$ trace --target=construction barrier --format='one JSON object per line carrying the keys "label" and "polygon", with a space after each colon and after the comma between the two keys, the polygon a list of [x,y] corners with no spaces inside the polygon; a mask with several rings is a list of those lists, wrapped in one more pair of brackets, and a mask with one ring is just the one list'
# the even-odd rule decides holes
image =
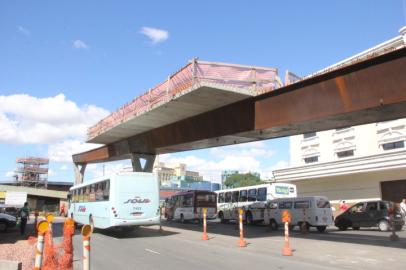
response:
{"label": "construction barrier", "polygon": [[35,210],[34,215],[34,231],[35,229],[34,235],[37,235],[38,233],[37,227],[38,225],[38,221],[39,211],[37,210]]}
{"label": "construction barrier", "polygon": [[60,258],[59,263],[59,269],[62,270],[72,270],[73,268],[73,247],[72,238],[74,234],[75,228],[74,222],[71,218],[67,218],[64,223],[63,234],[63,242],[62,247],[64,251],[64,255]]}
{"label": "construction barrier", "polygon": [[34,270],[40,270],[42,266],[42,260],[44,244],[44,234],[48,231],[49,227],[48,222],[46,221],[40,221],[37,226],[38,235],[36,251],[35,255]]}
{"label": "construction barrier", "polygon": [[46,219],[48,223],[48,230],[45,234],[44,255],[44,260],[42,269],[45,270],[52,270],[57,269],[58,263],[56,251],[56,249],[53,242],[53,238],[52,223],[55,217],[51,214],[46,214]]}
{"label": "construction barrier", "polygon": [[209,240],[207,233],[207,224],[206,220],[207,216],[207,208],[204,208],[202,209],[203,213],[203,233],[202,240]]}
{"label": "construction barrier", "polygon": [[290,247],[289,238],[289,224],[291,221],[291,216],[289,212],[289,211],[286,210],[282,212],[282,222],[284,222],[285,232],[284,242],[284,246],[282,251],[282,255],[285,256],[293,256],[292,251]]}
{"label": "construction barrier", "polygon": [[239,244],[238,242],[240,248],[241,247],[246,247],[247,245],[246,241],[244,240],[243,229],[243,217],[244,211],[243,209],[239,209],[239,227],[240,235]]}
{"label": "construction barrier", "polygon": [[83,237],[83,270],[89,270],[90,268],[90,236],[92,233],[92,226],[88,225],[84,225],[82,228],[81,232]]}

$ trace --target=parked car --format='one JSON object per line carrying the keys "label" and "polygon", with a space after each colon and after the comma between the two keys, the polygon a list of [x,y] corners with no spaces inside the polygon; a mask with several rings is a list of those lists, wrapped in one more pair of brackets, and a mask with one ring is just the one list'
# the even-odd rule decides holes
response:
{"label": "parked car", "polygon": [[5,232],[9,228],[15,227],[17,222],[17,218],[11,215],[3,213],[0,213],[0,232]]}
{"label": "parked car", "polygon": [[405,217],[399,208],[394,208],[394,203],[387,201],[378,200],[376,201],[360,202],[351,207],[341,214],[335,218],[335,226],[341,230],[345,230],[350,227],[355,230],[359,230],[360,227],[378,227],[382,231],[387,231],[391,229],[390,214],[391,209],[397,209],[394,214],[392,223],[395,230],[401,230],[403,225],[405,224]]}
{"label": "parked car", "polygon": [[18,217],[18,214],[19,210],[15,207],[3,207],[0,209],[0,213],[3,213],[8,214],[15,217]]}

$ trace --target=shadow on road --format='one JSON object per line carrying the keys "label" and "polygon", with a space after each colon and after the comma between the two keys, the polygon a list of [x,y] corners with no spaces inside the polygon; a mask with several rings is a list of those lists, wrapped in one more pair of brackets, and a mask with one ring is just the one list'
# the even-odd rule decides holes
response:
{"label": "shadow on road", "polygon": [[157,237],[163,237],[178,234],[178,232],[174,232],[166,229],[162,231],[157,230],[159,229],[154,228],[142,227],[138,227],[132,231],[128,231],[117,229],[105,229],[103,230],[99,229],[95,229],[94,233],[102,234],[103,235],[120,239],[142,238]]}

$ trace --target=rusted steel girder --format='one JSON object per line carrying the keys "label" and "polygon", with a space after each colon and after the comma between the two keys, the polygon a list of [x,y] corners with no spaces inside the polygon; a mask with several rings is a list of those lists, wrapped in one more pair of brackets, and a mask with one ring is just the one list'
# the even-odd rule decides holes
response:
{"label": "rusted steel girder", "polygon": [[167,153],[212,147],[299,134],[316,131],[389,120],[406,117],[406,48],[389,53],[330,72],[307,79],[262,95],[229,105],[152,130],[106,146],[98,149],[72,156],[75,163],[85,163],[116,160],[129,158],[131,153],[150,154]]}

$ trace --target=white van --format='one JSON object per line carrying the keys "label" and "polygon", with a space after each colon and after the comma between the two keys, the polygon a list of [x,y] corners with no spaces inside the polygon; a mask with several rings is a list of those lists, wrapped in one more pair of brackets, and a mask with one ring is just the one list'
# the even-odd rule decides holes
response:
{"label": "white van", "polygon": [[264,223],[274,230],[283,225],[282,218],[282,212],[287,209],[291,215],[291,223],[289,224],[291,229],[295,226],[299,226],[299,228],[307,230],[311,227],[316,227],[319,232],[324,232],[327,226],[335,224],[332,210],[328,198],[323,196],[311,196],[307,197],[302,197],[278,199],[268,201],[266,207],[261,211],[264,211]]}

